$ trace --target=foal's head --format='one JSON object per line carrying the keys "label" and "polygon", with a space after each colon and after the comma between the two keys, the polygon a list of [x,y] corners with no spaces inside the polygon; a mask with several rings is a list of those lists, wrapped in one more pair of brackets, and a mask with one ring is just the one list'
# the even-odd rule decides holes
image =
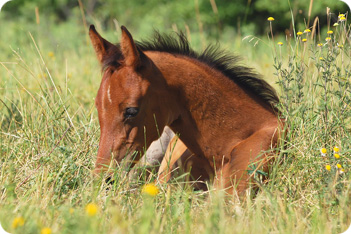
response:
{"label": "foal's head", "polygon": [[99,172],[110,165],[111,159],[118,163],[125,158],[129,161],[128,165],[134,165],[146,148],[150,145],[152,141],[158,139],[158,130],[162,131],[169,118],[168,115],[162,107],[166,102],[165,98],[161,94],[165,84],[162,78],[162,74],[148,57],[140,50],[136,46],[131,35],[126,28],[122,26],[122,35],[120,45],[114,45],[104,39],[98,34],[92,25],[89,32],[91,40],[99,61],[103,67],[103,77],[95,101],[99,119],[101,133],[95,172]]}

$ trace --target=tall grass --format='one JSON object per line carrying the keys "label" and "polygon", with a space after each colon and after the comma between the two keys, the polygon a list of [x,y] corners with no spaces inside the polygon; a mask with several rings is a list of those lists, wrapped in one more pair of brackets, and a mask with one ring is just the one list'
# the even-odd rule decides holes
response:
{"label": "tall grass", "polygon": [[[301,36],[284,41],[281,47],[275,44],[282,39],[262,40],[257,47],[238,38],[234,45],[239,45],[253,61],[263,73],[275,74],[276,86],[280,94],[282,115],[289,126],[284,148],[280,149],[277,162],[272,168],[268,183],[264,184],[255,196],[249,193],[244,199],[239,200],[234,197],[224,198],[224,194],[218,191],[196,192],[188,185],[178,180],[159,187],[160,192],[155,197],[142,192],[142,186],[152,181],[146,178],[130,180],[119,168],[114,171],[114,184],[106,184],[103,179],[94,178],[91,174],[98,146],[99,128],[93,99],[100,83],[100,68],[82,30],[75,24],[55,27],[49,30],[39,25],[30,27],[31,35],[9,23],[7,42],[12,47],[2,47],[0,75],[1,79],[0,130],[0,221],[5,230],[14,233],[37,233],[41,232],[64,233],[243,233],[341,233],[351,224],[351,179],[350,134],[351,130],[350,107],[350,31],[345,21],[333,28],[330,41],[318,41],[307,32]],[[273,54],[270,67],[261,59],[267,54]],[[336,145],[339,149],[337,159],[333,150]],[[321,148],[326,148],[327,153],[321,155]],[[233,50],[233,44],[227,43],[227,47]],[[343,170],[336,168],[339,163]],[[328,36],[322,32],[321,38]],[[275,46],[275,50],[265,45]],[[256,49],[263,50],[259,55]]]}

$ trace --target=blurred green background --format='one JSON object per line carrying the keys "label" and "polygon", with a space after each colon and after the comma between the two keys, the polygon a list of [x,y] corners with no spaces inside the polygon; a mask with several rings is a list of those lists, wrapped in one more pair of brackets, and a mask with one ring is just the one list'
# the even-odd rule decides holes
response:
{"label": "blurred green background", "polygon": [[[86,18],[88,23],[97,23],[106,28],[110,28],[115,26],[113,22],[114,19],[131,29],[140,33],[150,32],[153,28],[172,29],[176,28],[184,30],[187,26],[191,30],[202,30],[210,36],[217,37],[223,33],[256,34],[262,34],[266,32],[268,27],[266,23],[267,16],[271,16],[276,19],[275,26],[276,31],[283,32],[291,27],[291,12],[298,23],[298,27],[305,27],[304,22],[310,18],[320,17],[320,21],[325,24],[326,16],[326,7],[330,7],[336,13],[345,13],[348,9],[347,5],[341,1],[321,0],[311,2],[313,6],[310,13],[309,11],[310,1],[306,0],[283,0],[178,0],[174,1],[166,0],[150,0],[146,1],[136,0],[81,0],[81,3],[84,8]],[[5,5],[1,13],[2,19],[13,20],[30,23],[36,23],[35,7],[38,7],[41,23],[48,23],[61,24],[79,18],[81,14],[78,1],[66,0],[12,0]],[[337,15],[334,20],[336,21]]]}

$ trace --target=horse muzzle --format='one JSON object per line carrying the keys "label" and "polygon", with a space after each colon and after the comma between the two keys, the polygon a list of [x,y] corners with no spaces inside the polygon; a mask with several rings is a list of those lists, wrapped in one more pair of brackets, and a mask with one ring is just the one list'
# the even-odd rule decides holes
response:
{"label": "horse muzzle", "polygon": [[94,174],[99,174],[103,173],[108,172],[112,173],[115,168],[120,168],[124,171],[128,171],[139,161],[140,157],[139,150],[131,144],[125,144],[121,147],[117,147],[120,148],[115,150],[110,149],[106,150],[104,147],[100,147],[98,152],[97,161],[96,159]]}

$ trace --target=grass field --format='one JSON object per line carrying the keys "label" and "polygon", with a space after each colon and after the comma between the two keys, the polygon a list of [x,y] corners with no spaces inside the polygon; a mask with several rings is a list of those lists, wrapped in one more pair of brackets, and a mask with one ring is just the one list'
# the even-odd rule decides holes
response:
{"label": "grass field", "polygon": [[[311,33],[307,32],[288,40],[277,38],[238,37],[234,40],[223,36],[220,40],[222,47],[243,56],[243,63],[253,67],[267,79],[277,90],[281,99],[282,114],[287,120],[289,131],[285,141],[285,148],[280,151],[267,183],[263,185],[255,197],[249,190],[246,198],[239,200],[234,197],[224,199],[224,194],[218,191],[195,192],[186,184],[176,181],[158,187],[159,193],[154,196],[142,191],[143,185],[151,182],[144,179],[130,180],[116,168],[114,185],[108,185],[92,176],[99,138],[99,126],[93,101],[100,83],[100,68],[81,21],[81,19],[58,25],[48,21],[40,24],[21,22],[6,22],[6,27],[0,27],[0,151],[0,224],[10,233],[217,233],[342,233],[351,224],[351,92],[350,31],[345,21],[339,20],[337,26],[330,25],[329,33],[323,31],[313,38]],[[204,39],[195,31],[191,33],[194,47],[201,51],[201,42],[210,43],[209,39]],[[119,33],[111,29],[101,32],[108,40],[118,42]],[[145,36],[132,31],[137,40]],[[276,45],[279,40],[284,43],[280,46]]]}

